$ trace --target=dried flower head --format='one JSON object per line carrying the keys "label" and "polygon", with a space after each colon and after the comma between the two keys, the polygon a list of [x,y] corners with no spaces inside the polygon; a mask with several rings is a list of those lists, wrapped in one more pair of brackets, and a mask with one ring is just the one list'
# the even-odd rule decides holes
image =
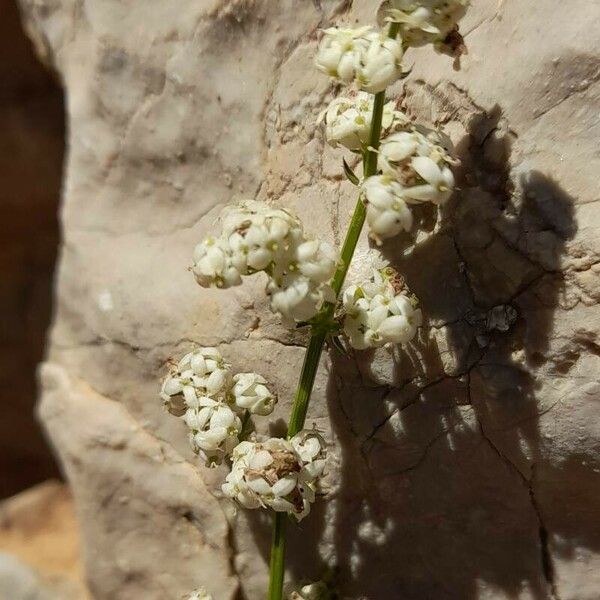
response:
{"label": "dried flower head", "polygon": [[454,33],[458,31],[458,22],[464,17],[471,0],[388,0],[382,5],[380,12],[384,19],[398,23],[400,35],[405,45],[416,47],[432,43],[436,50],[446,52],[448,47],[452,43],[451,39]]}
{"label": "dried flower head", "polygon": [[271,438],[261,442],[255,441],[243,441],[235,448],[232,455],[232,468],[222,487],[223,493],[246,508],[270,508],[278,512],[288,512],[300,520],[309,513],[311,504],[315,499],[315,491],[325,466],[325,445],[320,435],[314,431],[302,431],[290,440]]}

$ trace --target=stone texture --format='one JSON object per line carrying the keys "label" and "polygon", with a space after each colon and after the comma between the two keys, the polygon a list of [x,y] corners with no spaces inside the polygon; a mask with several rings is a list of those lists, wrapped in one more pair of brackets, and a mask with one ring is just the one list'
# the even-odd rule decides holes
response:
{"label": "stone texture", "polygon": [[5,600],[85,600],[89,597],[84,582],[79,543],[79,529],[75,515],[72,496],[65,485],[56,481],[50,480],[2,502],[0,506],[0,599]]}
{"label": "stone texture", "polygon": [[[420,600],[596,600],[600,559],[600,453],[598,363],[599,350],[597,194],[600,65],[597,59],[600,6],[585,0],[570,3],[482,0],[472,8],[463,26],[469,51],[459,65],[428,50],[411,51],[412,76],[394,89],[407,113],[419,120],[447,128],[462,161],[457,194],[438,216],[424,208],[418,216],[420,232],[387,242],[380,250],[399,269],[421,301],[427,324],[409,348],[324,357],[309,415],[333,442],[326,500],[290,535],[289,578],[316,577],[326,565],[338,565],[343,595],[354,598]],[[221,206],[235,197],[258,196],[296,210],[315,234],[339,243],[356,195],[341,175],[341,151],[328,149],[315,125],[316,114],[338,90],[311,68],[318,29],[337,21],[370,22],[375,8],[373,2],[231,1],[163,3],[144,1],[22,0],[34,38],[62,75],[68,93],[69,151],[62,216],[65,237],[58,278],[58,299],[40,411],[72,485],[82,523],[86,563],[93,594],[99,599],[174,598],[201,583],[221,598],[264,598],[270,526],[264,514],[234,512],[217,495],[222,472],[200,468],[188,449],[183,425],[161,411],[156,384],[168,358],[195,343],[217,345],[238,370],[255,369],[272,381],[281,398],[270,430],[282,432],[303,352],[304,333],[285,331],[267,309],[260,277],[227,291],[199,290],[186,270],[194,243],[210,230]],[[367,268],[365,240],[350,277]]]}

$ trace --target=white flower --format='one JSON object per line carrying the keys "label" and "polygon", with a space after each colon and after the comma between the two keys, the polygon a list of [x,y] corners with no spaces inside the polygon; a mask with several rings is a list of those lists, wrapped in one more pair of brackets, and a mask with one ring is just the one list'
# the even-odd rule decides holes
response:
{"label": "white flower", "polygon": [[334,300],[332,291],[327,282],[332,278],[337,262],[337,255],[330,244],[317,240],[306,240],[299,244],[289,253],[285,262],[281,262],[273,272],[273,276],[267,286],[267,291],[271,298],[271,307],[274,312],[280,313],[284,321],[288,323],[307,321],[316,315],[324,302]]}
{"label": "white flower", "polygon": [[231,377],[230,368],[216,348],[200,348],[186,354],[173,368],[163,382],[160,394],[170,413],[183,418],[190,431],[189,438],[193,450],[210,466],[221,463],[232,451],[238,445],[243,428],[243,424],[249,413],[267,415],[272,412],[276,399],[267,387],[264,378],[254,373],[242,373]]}
{"label": "white flower", "polygon": [[239,436],[242,430],[242,422],[240,418],[231,407],[224,403],[215,401],[209,398],[204,398],[200,409],[187,409],[184,419],[190,430],[189,438],[193,450],[203,458],[208,466],[221,463],[224,458],[229,455],[239,442]]}
{"label": "white flower", "polygon": [[177,363],[163,382],[160,394],[170,412],[178,416],[182,415],[186,408],[196,409],[201,407],[203,399],[207,397],[224,399],[226,394],[230,379],[229,367],[216,348],[199,348],[187,354]]}
{"label": "white flower", "polygon": [[317,68],[329,75],[347,84],[356,81],[359,87],[363,90],[374,94],[381,91],[402,76],[401,61],[403,53],[402,44],[398,40],[387,37],[385,33],[374,30],[370,27],[363,27],[355,29],[333,27],[325,30],[315,60]]}
{"label": "white flower", "polygon": [[358,84],[363,90],[374,94],[382,91],[402,76],[401,62],[403,51],[401,42],[396,39],[392,39],[382,32],[374,32],[367,35],[370,44],[357,75]]}
{"label": "white flower", "polygon": [[422,322],[421,312],[416,306],[416,300],[403,293],[397,277],[390,268],[374,271],[371,281],[358,286],[354,285],[346,289],[343,295],[344,319],[344,331],[348,337],[352,347],[359,349],[381,346],[388,343],[405,344],[412,340]]}
{"label": "white flower", "polygon": [[231,391],[235,404],[238,408],[248,410],[250,413],[265,416],[271,414],[277,399],[269,390],[263,377],[255,373],[241,373],[234,375],[233,380],[234,384]]}
{"label": "white flower", "polygon": [[413,201],[429,201],[435,204],[443,204],[450,196],[454,188],[454,177],[452,172],[448,166],[439,164],[427,157],[416,157],[411,160],[411,166],[422,179],[423,183],[419,185],[408,187],[404,192],[406,197]]}
{"label": "white flower", "polygon": [[193,270],[197,280],[203,286],[227,287],[239,284],[242,276],[264,271],[269,277],[267,291],[272,297],[271,307],[289,322],[307,320],[314,316],[326,298],[331,296],[327,282],[333,275],[337,261],[336,253],[328,243],[306,238],[300,220],[283,209],[274,208],[262,202],[246,201],[237,206],[225,208],[222,217],[222,233],[218,239],[210,238],[197,246],[195,253]]}
{"label": "white flower", "polygon": [[317,68],[334,78],[338,78],[347,83],[351,82],[354,78],[356,69],[360,67],[361,55],[365,53],[368,48],[368,41],[365,36],[373,30],[368,26],[355,29],[349,28],[329,28],[324,31],[324,35],[320,43],[315,61]]}
{"label": "white flower", "polygon": [[271,296],[271,307],[274,312],[280,313],[285,323],[304,322],[315,316],[325,301],[333,301],[333,293],[329,285],[316,285],[308,278],[298,273],[292,273],[284,278],[283,282],[279,286],[273,279],[266,288]]}
{"label": "white flower", "polygon": [[394,236],[403,231],[409,231],[412,226],[412,215],[405,198],[403,186],[388,175],[371,176],[363,182],[362,187],[366,204],[366,218],[370,231],[370,235],[377,241]]}
{"label": "white flower", "polygon": [[290,441],[278,438],[271,438],[262,442],[243,441],[232,452],[232,468],[221,488],[225,495],[236,500],[243,507],[252,509],[261,507],[270,508],[278,512],[288,512],[300,520],[309,513],[311,504],[315,499],[315,489],[325,467],[325,451],[323,439],[315,432],[302,431]]}
{"label": "white flower", "polygon": [[191,594],[187,600],[213,600],[213,596],[207,592],[204,588],[200,588],[200,589],[195,591]]}
{"label": "white flower", "polygon": [[387,15],[387,19],[400,24],[400,35],[405,45],[416,47],[429,43],[442,44],[450,33],[457,28],[458,22],[466,13],[471,0],[389,0],[384,7]]}
{"label": "white flower", "polygon": [[249,274],[263,270],[269,270],[271,265],[280,263],[291,249],[303,238],[302,223],[294,216],[282,209],[272,207],[262,202],[252,201],[246,201],[237,206],[227,207],[222,214],[223,227],[223,236],[231,250],[233,257],[233,263],[245,274]]}
{"label": "white flower", "polygon": [[[361,151],[368,145],[370,133],[374,99],[372,95],[365,92],[358,92],[355,97],[339,97],[333,100],[329,105],[319,116],[318,122],[325,122],[325,135],[328,143],[334,148],[339,144],[355,152]],[[407,117],[399,111],[395,110],[393,101],[384,105],[382,120],[382,134],[398,125],[405,126],[408,122]]]}
{"label": "white flower", "polygon": [[198,283],[204,287],[217,287],[226,288],[241,284],[241,275],[240,271],[233,263],[233,258],[231,249],[223,239],[208,238],[195,247],[194,251],[192,271]]}
{"label": "white flower", "polygon": [[317,240],[307,240],[295,248],[295,262],[291,266],[296,268],[298,271],[312,282],[319,283],[324,283],[329,281],[333,275],[335,270],[337,259],[336,253],[330,244]]}
{"label": "white flower", "polygon": [[379,151],[379,165],[383,173],[393,178],[403,186],[403,196],[408,203],[416,203],[429,201],[439,205],[444,203],[450,196],[454,188],[454,177],[449,167],[456,162],[451,156],[449,151],[451,144],[447,137],[440,133],[423,127],[415,127],[411,130],[395,132],[382,141]]}

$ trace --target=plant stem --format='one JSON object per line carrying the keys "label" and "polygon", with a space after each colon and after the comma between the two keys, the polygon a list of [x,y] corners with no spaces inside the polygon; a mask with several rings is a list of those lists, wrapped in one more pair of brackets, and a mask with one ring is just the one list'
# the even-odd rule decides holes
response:
{"label": "plant stem", "polygon": [[[304,360],[288,426],[287,435],[288,439],[297,434],[304,427],[308,406],[327,332],[323,325],[331,322],[335,309],[335,303],[325,303],[319,312],[317,320],[321,327],[312,326],[310,340]],[[271,552],[268,600],[282,600],[284,576],[286,513],[275,513],[274,518]],[[340,261],[331,283],[332,288],[337,299],[341,290],[366,218],[366,207],[359,196],[353,213],[340,255]],[[376,94],[374,100],[369,145],[363,156],[363,173],[364,179],[377,173],[377,152],[380,142],[383,111],[385,100],[385,90]],[[395,38],[399,27],[397,23],[391,23],[388,33],[389,37]]]}
{"label": "plant stem", "polygon": [[274,516],[270,563],[270,572],[268,600],[281,600],[283,590],[285,551],[285,541],[286,513],[276,512]]}

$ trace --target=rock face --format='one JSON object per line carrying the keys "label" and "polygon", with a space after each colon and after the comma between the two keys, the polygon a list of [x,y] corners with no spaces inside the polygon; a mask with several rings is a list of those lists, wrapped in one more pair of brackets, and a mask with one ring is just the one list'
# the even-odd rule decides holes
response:
{"label": "rock face", "polygon": [[[427,49],[408,53],[413,74],[395,90],[405,110],[417,120],[446,127],[460,155],[459,191],[439,216],[423,210],[416,234],[388,241],[380,250],[403,274],[420,301],[428,323],[410,348],[324,357],[309,415],[333,443],[326,498],[290,537],[289,578],[315,578],[327,565],[338,565],[343,595],[351,598],[421,600],[596,600],[600,586],[600,383],[597,184],[600,93],[598,52],[599,4],[586,1],[480,0],[462,24],[469,52],[459,66]],[[193,245],[212,229],[221,206],[235,198],[259,196],[295,210],[315,235],[340,243],[356,190],[342,178],[341,153],[325,147],[315,116],[338,91],[311,67],[319,29],[335,22],[372,22],[375,2],[231,0],[197,2],[21,0],[33,37],[62,75],[68,96],[69,148],[62,213],[64,240],[58,277],[58,298],[40,412],[73,487],[82,525],[87,572],[95,599],[173,599],[202,584],[219,598],[264,598],[270,524],[263,514],[234,512],[214,495],[224,474],[200,467],[188,448],[183,424],[164,413],[157,397],[157,383],[167,360],[195,343],[218,346],[236,369],[262,372],[281,396],[270,429],[281,432],[303,354],[304,334],[287,332],[269,312],[259,277],[229,291],[199,290],[187,270]],[[365,239],[352,276],[366,263]]]}
{"label": "rock face", "polygon": [[0,503],[0,599],[5,600],[86,600],[88,596],[84,582],[79,543],[79,529],[75,515],[72,497],[64,483],[49,480]]}

